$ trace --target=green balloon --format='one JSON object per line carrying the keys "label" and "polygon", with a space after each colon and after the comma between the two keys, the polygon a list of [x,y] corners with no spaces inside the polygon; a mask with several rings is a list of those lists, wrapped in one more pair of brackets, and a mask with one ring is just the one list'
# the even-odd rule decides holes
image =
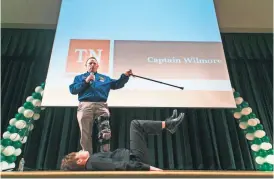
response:
{"label": "green balloon", "polygon": [[246,129],[247,133],[254,133],[256,130],[256,128],[252,126],[250,126]]}
{"label": "green balloon", "polygon": [[234,96],[234,98],[240,97],[240,93],[235,91],[233,94]]}
{"label": "green balloon", "polygon": [[43,83],[42,82],[41,86],[44,90],[45,84],[46,83]]}
{"label": "green balloon", "polygon": [[263,164],[259,166],[259,170],[264,171],[273,171],[273,165],[266,163]]}
{"label": "green balloon", "polygon": [[241,103],[241,107],[244,108],[249,106],[248,102],[245,101]]}
{"label": "green balloon", "polygon": [[235,112],[241,112],[242,108],[237,108],[236,107]]}
{"label": "green balloon", "polygon": [[10,124],[7,128],[7,132],[8,131],[11,133],[17,133],[18,129],[14,126],[10,126]]}
{"label": "green balloon", "polygon": [[273,165],[269,164],[268,163],[268,167],[267,171],[273,171]]}
{"label": "green balloon", "polygon": [[265,137],[261,138],[262,142],[270,142],[270,140],[268,136],[263,136]]}
{"label": "green balloon", "polygon": [[9,139],[2,139],[1,141],[1,145],[5,147],[8,146],[10,146],[12,143],[13,142]]}
{"label": "green balloon", "polygon": [[249,145],[252,145],[253,144],[253,140],[248,140]]}
{"label": "green balloon", "polygon": [[258,124],[255,126],[257,130],[262,130],[263,129],[263,125],[262,124]]}
{"label": "green balloon", "polygon": [[28,130],[25,128],[20,130],[19,129],[18,134],[22,137],[26,135]]}
{"label": "green balloon", "polygon": [[24,108],[27,109],[33,109],[34,107],[32,103],[30,102],[25,102],[23,105]]}
{"label": "green balloon", "polygon": [[253,157],[255,158],[259,156],[260,156],[258,152],[252,152]]}
{"label": "green balloon", "polygon": [[256,118],[256,115],[254,113],[250,113],[249,116],[250,120],[252,118]]}
{"label": "green balloon", "polygon": [[266,171],[266,165],[264,164],[260,165],[259,166],[259,170],[262,171]]}
{"label": "green balloon", "polygon": [[262,142],[262,140],[258,138],[255,138],[252,143],[253,144],[255,144],[260,145]]}
{"label": "green balloon", "polygon": [[[260,170],[260,165],[255,162],[255,166],[256,170]],[[254,159],[255,161],[255,158]]]}
{"label": "green balloon", "polygon": [[3,156],[1,152],[1,162],[4,161],[6,161],[4,154]]}
{"label": "green balloon", "polygon": [[18,120],[22,120],[24,116],[22,115],[24,114],[18,113],[15,115],[15,118]]}
{"label": "green balloon", "polygon": [[12,162],[16,161],[16,156],[12,155],[11,156],[7,156],[6,159],[7,162],[10,163],[14,163]]}
{"label": "green balloon", "polygon": [[19,148],[21,148],[22,144],[20,141],[17,141],[13,142],[12,146],[16,149]]}
{"label": "green balloon", "polygon": [[273,155],[274,154],[274,150],[272,149],[270,149],[266,151],[267,155]]}
{"label": "green balloon", "polygon": [[31,102],[28,102],[28,101],[24,103],[23,106],[25,109],[29,106]]}
{"label": "green balloon", "polygon": [[40,93],[35,93],[37,92],[33,93],[32,92],[32,97],[35,99],[40,99],[41,101],[42,97]]}
{"label": "green balloon", "polygon": [[249,120],[248,116],[243,115],[240,119],[240,122],[247,122]]}
{"label": "green balloon", "polygon": [[24,120],[27,124],[28,123],[33,119],[31,118],[24,118]]}
{"label": "green balloon", "polygon": [[256,155],[263,157],[263,158],[267,156],[267,152],[264,150],[260,149],[257,153],[259,153]]}

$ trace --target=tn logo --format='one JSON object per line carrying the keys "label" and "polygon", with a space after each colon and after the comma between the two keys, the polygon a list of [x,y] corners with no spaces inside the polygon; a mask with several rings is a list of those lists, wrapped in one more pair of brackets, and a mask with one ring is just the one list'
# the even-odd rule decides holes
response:
{"label": "tn logo", "polygon": [[80,63],[81,63],[85,60],[86,60],[87,57],[95,57],[97,60],[99,64],[101,60],[102,52],[104,50],[100,49],[75,49],[75,53],[79,54],[78,55],[77,61],[75,62]]}

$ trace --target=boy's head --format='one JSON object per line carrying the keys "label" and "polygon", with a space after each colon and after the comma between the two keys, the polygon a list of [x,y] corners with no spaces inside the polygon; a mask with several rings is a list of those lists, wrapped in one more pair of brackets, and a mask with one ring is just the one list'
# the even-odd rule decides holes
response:
{"label": "boy's head", "polygon": [[77,171],[81,170],[85,170],[85,166],[87,161],[89,158],[89,152],[87,151],[80,151],[78,152],[73,152],[65,156],[62,160],[60,169],[63,170],[73,170]]}

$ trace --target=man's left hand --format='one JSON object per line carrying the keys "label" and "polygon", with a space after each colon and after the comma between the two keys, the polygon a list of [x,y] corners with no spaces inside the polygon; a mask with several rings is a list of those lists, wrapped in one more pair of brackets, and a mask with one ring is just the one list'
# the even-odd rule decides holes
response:
{"label": "man's left hand", "polygon": [[129,69],[126,73],[125,71],[125,75],[129,77],[129,76],[133,75],[131,68],[130,71]]}

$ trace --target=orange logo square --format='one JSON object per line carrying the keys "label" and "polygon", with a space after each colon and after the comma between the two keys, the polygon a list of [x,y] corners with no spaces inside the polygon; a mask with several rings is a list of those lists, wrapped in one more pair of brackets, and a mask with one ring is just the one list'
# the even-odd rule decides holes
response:
{"label": "orange logo square", "polygon": [[82,73],[86,71],[85,64],[86,60],[90,57],[92,56],[96,58],[100,66],[100,73],[108,73],[109,71],[109,62],[110,44],[110,40],[85,40],[79,39],[81,40],[75,39],[71,39],[70,42],[67,61],[66,70],[66,72],[71,73]]}

